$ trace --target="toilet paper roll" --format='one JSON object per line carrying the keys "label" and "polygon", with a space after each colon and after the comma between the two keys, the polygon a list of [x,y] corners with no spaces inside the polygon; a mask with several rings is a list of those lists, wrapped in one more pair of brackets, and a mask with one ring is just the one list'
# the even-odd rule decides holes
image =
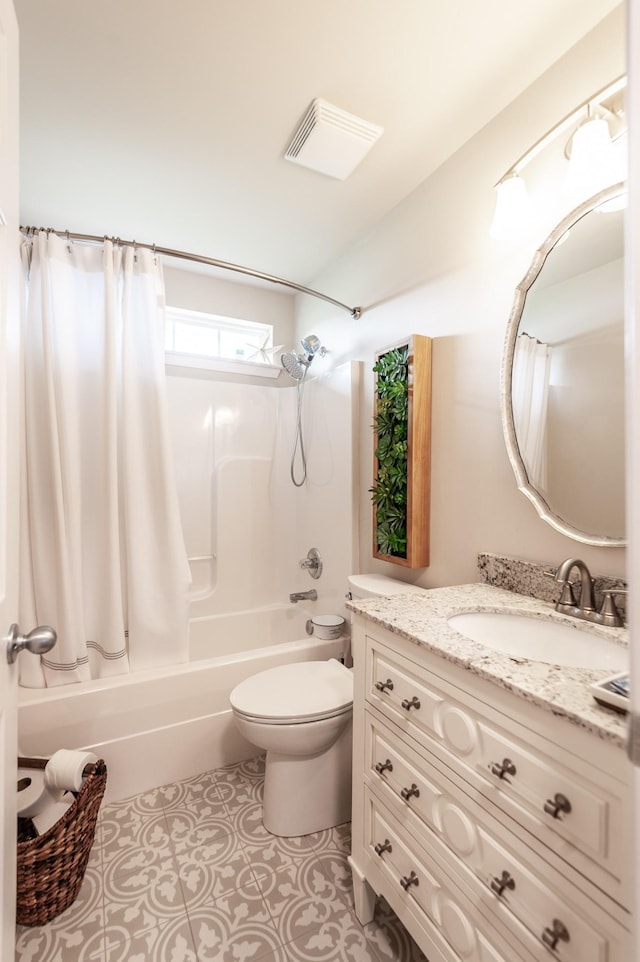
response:
{"label": "toilet paper roll", "polygon": [[43,770],[18,768],[18,776],[17,813],[19,817],[30,818],[40,813],[53,800],[45,784]]}
{"label": "toilet paper roll", "polygon": [[33,817],[33,822],[39,835],[41,835],[54,825],[71,806],[75,800],[74,796],[69,792],[62,794],[61,800],[53,801],[50,795],[48,798],[48,804],[45,805],[44,809]]}
{"label": "toilet paper roll", "polygon": [[75,751],[60,749],[53,754],[46,766],[44,772],[44,783],[46,787],[56,801],[60,800],[64,791],[79,791],[83,782],[82,774],[86,764],[97,762],[97,756],[90,752]]}

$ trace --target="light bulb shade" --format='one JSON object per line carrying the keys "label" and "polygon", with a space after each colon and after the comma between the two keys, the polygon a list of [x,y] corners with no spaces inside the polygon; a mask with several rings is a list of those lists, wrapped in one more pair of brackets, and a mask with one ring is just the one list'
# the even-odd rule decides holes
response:
{"label": "light bulb shade", "polygon": [[530,200],[524,180],[520,176],[514,175],[500,182],[496,187],[496,206],[489,236],[499,240],[513,240],[526,236],[531,227],[532,215]]}
{"label": "light bulb shade", "polygon": [[564,192],[568,199],[576,205],[586,200],[607,187],[619,182],[622,171],[620,161],[614,150],[606,119],[596,117],[587,121],[578,128],[572,137],[571,153],[564,186]]}
{"label": "light bulb shade", "polygon": [[[613,141],[614,169],[614,178],[613,183],[618,183],[625,184],[628,178],[628,131],[625,131]],[[626,208],[628,201],[628,195],[626,190],[622,190],[618,196],[607,202],[598,206],[595,210],[600,213],[606,213],[621,210]]]}

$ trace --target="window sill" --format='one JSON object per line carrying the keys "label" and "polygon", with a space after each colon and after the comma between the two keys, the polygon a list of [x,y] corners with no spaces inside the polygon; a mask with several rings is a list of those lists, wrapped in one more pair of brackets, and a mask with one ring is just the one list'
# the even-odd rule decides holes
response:
{"label": "window sill", "polygon": [[213,372],[274,379],[278,377],[282,369],[280,365],[270,364],[262,362],[212,357],[204,357],[197,355],[166,351],[165,356],[165,362],[167,366],[206,370]]}

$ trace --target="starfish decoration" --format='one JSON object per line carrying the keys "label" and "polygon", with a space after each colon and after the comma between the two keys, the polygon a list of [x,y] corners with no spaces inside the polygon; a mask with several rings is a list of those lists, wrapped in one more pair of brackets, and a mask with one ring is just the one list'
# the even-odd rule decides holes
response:
{"label": "starfish decoration", "polygon": [[246,356],[245,360],[249,361],[254,359],[259,360],[263,363],[274,364],[274,355],[282,351],[284,345],[268,346],[271,335],[267,335],[261,345],[256,348],[255,345],[249,344],[247,346],[254,348],[252,352]]}

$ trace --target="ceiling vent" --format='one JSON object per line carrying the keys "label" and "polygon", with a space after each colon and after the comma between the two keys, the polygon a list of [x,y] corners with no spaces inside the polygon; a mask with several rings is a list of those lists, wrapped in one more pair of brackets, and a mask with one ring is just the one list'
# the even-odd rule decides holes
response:
{"label": "ceiling vent", "polygon": [[320,99],[315,99],[311,104],[284,155],[286,159],[331,177],[343,180],[349,176],[383,133],[383,128],[367,122]]}

